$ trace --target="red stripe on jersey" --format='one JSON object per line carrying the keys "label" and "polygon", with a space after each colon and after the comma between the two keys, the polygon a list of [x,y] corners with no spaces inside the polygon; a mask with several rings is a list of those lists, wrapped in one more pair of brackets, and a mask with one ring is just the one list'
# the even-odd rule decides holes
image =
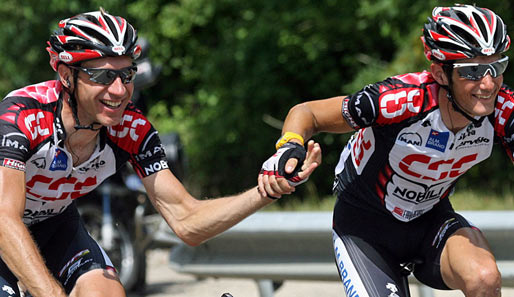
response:
{"label": "red stripe on jersey", "polygon": [[3,120],[8,122],[12,124],[16,123],[15,122],[16,116],[16,114],[12,113],[7,113],[5,114],[1,116],[0,115],[0,120]]}

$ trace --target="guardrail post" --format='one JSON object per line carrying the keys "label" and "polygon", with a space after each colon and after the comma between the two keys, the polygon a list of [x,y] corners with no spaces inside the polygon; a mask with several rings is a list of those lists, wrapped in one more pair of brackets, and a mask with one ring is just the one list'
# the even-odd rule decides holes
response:
{"label": "guardrail post", "polygon": [[266,279],[265,280],[261,279],[260,280],[256,280],[258,287],[260,295],[260,297],[273,297],[274,295],[274,291],[273,284],[272,280]]}

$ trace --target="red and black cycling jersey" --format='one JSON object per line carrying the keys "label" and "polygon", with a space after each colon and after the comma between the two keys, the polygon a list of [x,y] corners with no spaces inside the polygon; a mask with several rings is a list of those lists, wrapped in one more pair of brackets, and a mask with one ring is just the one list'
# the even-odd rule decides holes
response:
{"label": "red and black cycling jersey", "polygon": [[513,161],[514,135],[513,119],[514,97],[513,91],[504,84],[501,88],[497,100],[494,114],[484,118],[477,124],[472,123],[456,133],[449,130],[442,120],[438,102],[439,86],[428,71],[395,76],[368,86],[343,100],[342,113],[345,119],[357,132],[353,135],[343,151],[335,171],[336,177],[334,188],[340,198],[357,206],[368,207],[388,212],[401,221],[409,221],[418,217],[429,210],[442,199],[446,199],[451,192],[457,179],[474,165],[490,157],[494,140],[499,140]]}
{"label": "red and black cycling jersey", "polygon": [[157,132],[141,112],[130,102],[123,114],[121,123],[115,126],[102,127],[93,153],[88,160],[77,166],[73,166],[72,155],[65,146],[66,133],[63,127],[61,117],[62,101],[59,97],[63,86],[57,81],[47,81],[11,92],[0,103],[0,165],[24,171],[26,182],[26,204],[23,218],[26,225],[30,225],[61,213],[73,200],[90,192],[129,161],[140,178],[168,168],[164,150]]}

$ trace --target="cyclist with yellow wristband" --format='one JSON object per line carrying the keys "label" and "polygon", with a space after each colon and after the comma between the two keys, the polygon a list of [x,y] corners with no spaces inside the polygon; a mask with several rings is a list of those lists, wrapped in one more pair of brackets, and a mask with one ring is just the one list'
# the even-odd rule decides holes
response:
{"label": "cyclist with yellow wristband", "polygon": [[[319,132],[343,133],[355,132],[342,152],[335,173],[334,191],[337,196],[333,219],[333,241],[335,261],[347,296],[375,297],[392,296],[410,296],[406,276],[411,272],[421,282],[431,287],[444,290],[459,289],[468,297],[492,297],[501,295],[501,278],[493,255],[482,233],[452,208],[449,198],[459,177],[476,164],[490,156],[495,139],[499,139],[510,158],[514,161],[514,91],[503,83],[503,72],[507,69],[508,57],[501,55],[510,47],[510,39],[502,19],[492,11],[471,5],[457,5],[453,7],[436,7],[424,27],[422,39],[427,59],[431,62],[430,71],[397,75],[367,86],[351,95],[307,102],[293,107],[287,116],[283,128],[284,138],[279,141],[277,155],[300,150],[302,141]],[[282,172],[280,167],[294,164],[298,158],[278,161],[270,159],[262,166],[265,173],[275,170]],[[270,189],[281,189],[263,185],[269,195],[274,194]]]}

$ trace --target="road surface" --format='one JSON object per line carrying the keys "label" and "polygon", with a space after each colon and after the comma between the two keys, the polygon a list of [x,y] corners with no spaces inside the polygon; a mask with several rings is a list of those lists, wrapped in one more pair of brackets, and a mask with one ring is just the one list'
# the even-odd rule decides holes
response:
{"label": "road surface", "polygon": [[[213,278],[197,279],[193,276],[176,273],[168,266],[168,249],[150,251],[148,255],[148,270],[146,291],[139,293],[130,293],[127,297],[220,297],[223,293],[227,292],[231,293],[234,297],[259,297],[259,291],[254,281],[245,279],[217,279]],[[274,297],[344,297],[343,288],[342,283],[336,282],[310,281],[286,281],[276,292]],[[435,291],[435,297],[464,297],[463,294],[457,291]],[[514,296],[514,289],[503,289],[503,296]],[[417,287],[411,286],[412,297],[418,297],[417,291]]]}

